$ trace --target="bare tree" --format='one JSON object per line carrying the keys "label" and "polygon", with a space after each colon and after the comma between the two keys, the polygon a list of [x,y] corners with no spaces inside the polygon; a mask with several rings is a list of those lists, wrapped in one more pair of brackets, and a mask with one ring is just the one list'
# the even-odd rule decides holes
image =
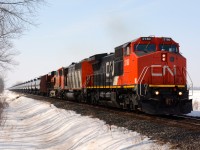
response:
{"label": "bare tree", "polygon": [[13,49],[13,47],[12,43],[8,40],[7,41],[3,39],[2,41],[0,38],[0,72],[9,69],[9,68],[11,65],[15,65],[18,63],[14,61],[14,56],[15,56],[19,53]]}
{"label": "bare tree", "polygon": [[44,0],[0,0],[0,72],[3,68],[3,70],[8,69],[10,65],[12,65],[16,64],[16,63],[13,58],[17,53],[15,50],[14,52],[12,40],[21,36],[24,30],[28,29],[29,25],[37,25],[33,23],[33,18],[35,17],[38,6],[44,2]]}
{"label": "bare tree", "polygon": [[2,93],[4,89],[4,81],[2,77],[0,75],[0,93]]}

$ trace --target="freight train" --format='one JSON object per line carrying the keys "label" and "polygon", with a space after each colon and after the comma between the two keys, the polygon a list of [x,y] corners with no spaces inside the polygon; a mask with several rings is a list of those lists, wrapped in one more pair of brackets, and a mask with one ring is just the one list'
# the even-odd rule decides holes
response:
{"label": "freight train", "polygon": [[37,94],[88,103],[98,105],[103,105],[125,109],[134,110],[138,110],[150,114],[184,114],[192,112],[192,99],[189,99],[189,87],[187,81],[186,59],[180,52],[178,43],[171,38],[165,37],[141,37],[126,43],[115,48],[114,52],[109,54],[106,53],[96,54],[76,63],[73,63],[67,67],[62,67],[57,70],[41,76],[32,80],[11,87],[10,90],[21,92]]}

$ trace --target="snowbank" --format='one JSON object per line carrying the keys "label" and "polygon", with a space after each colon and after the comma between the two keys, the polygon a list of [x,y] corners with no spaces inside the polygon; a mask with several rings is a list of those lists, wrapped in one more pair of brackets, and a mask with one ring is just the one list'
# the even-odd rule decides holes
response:
{"label": "snowbank", "polygon": [[193,99],[193,111],[191,113],[187,114],[187,116],[191,116],[200,117],[200,90],[194,90],[192,94],[192,91],[190,91],[190,96],[191,94],[190,99]]}
{"label": "snowbank", "polygon": [[159,145],[145,137],[136,132],[130,131],[124,128],[119,128],[115,126],[111,126],[107,125],[101,120],[79,115],[72,111],[68,111],[61,109],[59,109],[49,103],[45,102],[37,101],[29,98],[21,97],[20,96],[10,92],[7,92],[6,95],[10,97],[5,101],[10,105],[4,109],[3,116],[3,123],[0,130],[0,149],[58,149],[65,150],[63,149],[90,150],[98,150],[105,149],[109,150],[124,149],[169,149],[169,145]]}

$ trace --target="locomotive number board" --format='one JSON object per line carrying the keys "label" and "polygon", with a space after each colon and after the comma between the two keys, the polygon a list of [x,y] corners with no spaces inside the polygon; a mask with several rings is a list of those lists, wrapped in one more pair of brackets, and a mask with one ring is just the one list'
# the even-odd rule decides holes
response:
{"label": "locomotive number board", "polygon": [[151,41],[153,39],[150,37],[142,37],[142,39],[141,37],[142,41]]}
{"label": "locomotive number board", "polygon": [[164,37],[163,40],[164,41],[168,42],[171,41],[171,38],[168,38]]}

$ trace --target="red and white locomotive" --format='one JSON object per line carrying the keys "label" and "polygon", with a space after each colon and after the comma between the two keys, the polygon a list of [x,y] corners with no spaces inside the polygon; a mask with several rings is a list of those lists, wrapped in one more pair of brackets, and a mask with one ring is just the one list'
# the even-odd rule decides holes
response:
{"label": "red and white locomotive", "polygon": [[[189,97],[189,93],[187,83],[186,58],[182,56],[179,50],[179,44],[170,38],[162,37],[141,37],[132,41],[116,47],[114,53],[106,54],[108,53],[96,54],[77,63],[73,63],[69,66],[65,68],[63,67],[57,70],[33,80],[13,86],[9,89],[25,92],[40,94],[85,102],[93,104],[106,105],[125,109],[138,110],[151,114],[184,114],[192,111],[192,101]],[[38,85],[37,87],[31,86],[29,85]]]}

